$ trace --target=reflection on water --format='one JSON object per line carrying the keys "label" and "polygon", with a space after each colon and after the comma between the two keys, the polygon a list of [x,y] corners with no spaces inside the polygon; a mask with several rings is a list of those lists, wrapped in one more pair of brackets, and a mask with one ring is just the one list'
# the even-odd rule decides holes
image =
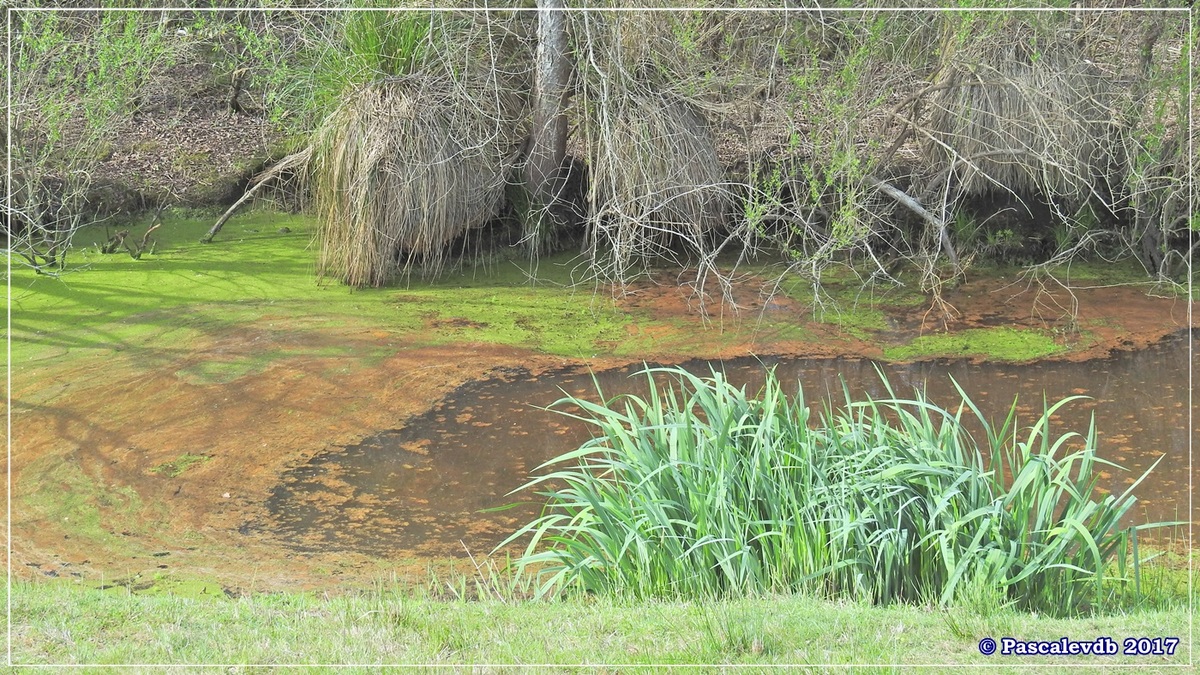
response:
{"label": "reflection on water", "polygon": [[[591,374],[572,371],[534,377],[520,373],[464,385],[424,414],[410,419],[402,429],[380,433],[361,443],[322,454],[289,472],[267,502],[273,520],[265,527],[299,550],[351,550],[382,555],[452,555],[484,553],[540,510],[529,502],[507,511],[479,513],[515,501],[506,494],[523,483],[541,463],[584,442],[590,433],[584,424],[538,408],[561,398],[563,390],[579,397],[596,398]],[[1041,414],[1044,396],[1053,401],[1076,393],[1092,397],[1059,411],[1052,432],[1086,431],[1091,412],[1096,414],[1101,456],[1126,468],[1126,472],[1102,466],[1100,489],[1121,492],[1160,456],[1166,455],[1154,473],[1138,487],[1134,521],[1186,520],[1189,461],[1188,399],[1188,341],[1181,335],[1147,350],[1081,363],[1048,362],[1022,366],[944,361],[882,366],[898,395],[924,388],[930,401],[951,409],[960,401],[948,376],[955,379],[987,415],[998,419],[1018,396],[1022,425],[1029,425]],[[766,358],[711,363],[711,367],[723,368],[731,381],[757,389],[767,368],[774,367],[781,380],[793,388],[802,384],[808,404],[818,406],[829,394],[840,400],[843,378],[852,394],[887,395],[871,361],[856,359],[813,360]],[[637,368],[601,372],[595,376],[606,396],[645,390],[644,376],[629,377]],[[685,364],[693,372],[708,373],[709,362]]]}

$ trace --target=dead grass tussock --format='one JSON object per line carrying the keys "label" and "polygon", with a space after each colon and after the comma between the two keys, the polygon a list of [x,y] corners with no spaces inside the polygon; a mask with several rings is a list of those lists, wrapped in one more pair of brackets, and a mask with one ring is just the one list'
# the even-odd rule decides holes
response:
{"label": "dead grass tussock", "polygon": [[335,276],[351,286],[379,286],[420,264],[423,274],[437,274],[450,241],[498,214],[524,126],[519,123],[522,101],[497,87],[465,86],[443,77],[416,75],[381,80],[353,92],[315,134],[312,172],[315,204],[319,219],[319,274]]}
{"label": "dead grass tussock", "polygon": [[952,38],[945,40],[941,67],[931,82],[929,136],[924,144],[926,159],[954,174],[961,195],[981,194],[995,189],[1008,190],[1020,195],[1041,194],[1080,203],[1098,186],[1110,181],[1123,160],[1113,155],[1114,111],[1110,104],[1115,87],[1092,62],[1086,59],[1066,28],[1032,27],[1014,18],[999,41],[993,31],[984,31],[957,44]]}

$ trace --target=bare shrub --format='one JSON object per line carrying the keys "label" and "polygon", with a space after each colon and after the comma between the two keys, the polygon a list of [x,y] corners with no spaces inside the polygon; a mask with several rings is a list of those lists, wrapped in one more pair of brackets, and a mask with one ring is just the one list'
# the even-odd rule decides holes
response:
{"label": "bare shrub", "polygon": [[8,129],[12,170],[2,209],[8,251],[41,274],[63,270],[75,232],[95,219],[91,193],[98,165],[110,154],[119,125],[137,109],[152,72],[173,62],[180,46],[166,34],[162,25],[145,13],[113,10],[48,12],[28,9],[13,14],[12,63],[9,72],[11,91],[11,124]]}
{"label": "bare shrub", "polygon": [[[634,263],[671,252],[670,244],[680,240],[694,253],[706,249],[706,236],[723,224],[726,192],[712,134],[702,114],[685,101],[645,89],[625,91],[620,98],[587,102],[594,112],[583,135],[590,157],[592,253],[597,264],[612,271],[616,278],[627,278]],[[610,246],[608,262],[598,248],[600,236]]]}

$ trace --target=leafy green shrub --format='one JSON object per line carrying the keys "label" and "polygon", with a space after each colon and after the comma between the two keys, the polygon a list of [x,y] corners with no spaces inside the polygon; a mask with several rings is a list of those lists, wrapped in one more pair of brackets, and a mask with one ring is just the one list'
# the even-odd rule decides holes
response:
{"label": "leafy green shrub", "polygon": [[[1050,416],[1079,396],[1045,406],[1043,415],[1029,429],[1017,429],[1015,401],[1002,424],[994,427],[960,388],[964,403],[954,414],[923,399],[898,399],[885,380],[891,398],[847,403],[838,411],[830,405],[814,420],[801,394],[791,400],[772,371],[758,397],[750,397],[718,373],[702,378],[677,368],[644,370],[652,385],[647,399],[625,394],[603,405],[567,396],[553,407],[575,406],[580,412],[563,412],[598,428],[592,441],[543,465],[572,465],[531,480],[525,487],[552,484],[545,513],[507,540],[533,534],[518,569],[538,569],[540,594],[575,586],[590,592],[672,597],[719,596],[766,592],[806,591],[880,602],[951,602],[967,584],[991,584],[1018,607],[1054,613],[1078,612],[1101,601],[1105,565],[1114,559],[1122,566],[1133,530],[1118,525],[1135,500],[1130,492],[1093,499],[1098,462],[1094,422],[1086,434],[1050,435]],[[964,427],[965,410],[983,430],[981,445]],[[652,380],[660,372],[674,383],[661,391]]]}

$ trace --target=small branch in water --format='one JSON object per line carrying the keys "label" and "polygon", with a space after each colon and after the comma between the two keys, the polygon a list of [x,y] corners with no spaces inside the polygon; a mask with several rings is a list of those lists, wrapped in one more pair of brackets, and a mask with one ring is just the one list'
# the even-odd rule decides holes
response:
{"label": "small branch in water", "polygon": [[307,163],[311,156],[312,150],[311,146],[284,158],[270,168],[262,172],[253,178],[247,191],[226,211],[200,240],[200,243],[210,243],[228,220],[244,203],[248,201],[265,185],[272,179],[277,177],[286,170]]}
{"label": "small branch in water", "polygon": [[145,233],[139,245],[135,248],[126,243],[125,245],[132,258],[136,260],[139,260],[144,251],[145,251],[150,240],[151,233],[160,227],[162,223],[160,222],[155,222]]}

